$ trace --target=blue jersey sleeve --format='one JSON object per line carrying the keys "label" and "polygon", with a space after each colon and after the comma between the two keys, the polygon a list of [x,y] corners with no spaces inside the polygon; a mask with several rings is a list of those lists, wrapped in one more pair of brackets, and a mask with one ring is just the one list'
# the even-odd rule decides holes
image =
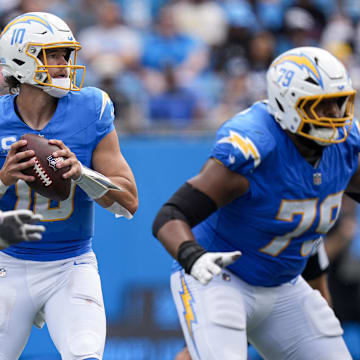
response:
{"label": "blue jersey sleeve", "polygon": [[97,118],[96,127],[98,142],[105,136],[114,129],[114,107],[112,102],[108,94],[102,90],[96,88],[95,95],[96,116]]}
{"label": "blue jersey sleeve", "polygon": [[[266,157],[274,148],[276,143],[270,132],[265,128],[254,126],[253,115],[250,108],[250,112],[240,113],[220,127],[216,136],[216,141],[211,152],[211,156],[221,162],[232,171],[245,175],[250,173],[263,162]],[[259,125],[263,122],[259,120]]]}

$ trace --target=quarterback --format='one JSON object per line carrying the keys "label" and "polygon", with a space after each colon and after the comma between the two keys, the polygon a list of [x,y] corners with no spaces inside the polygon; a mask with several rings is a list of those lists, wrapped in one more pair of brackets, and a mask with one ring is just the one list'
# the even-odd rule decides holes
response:
{"label": "quarterback", "polygon": [[351,356],[342,337],[343,331],[337,318],[325,299],[305,281],[301,275],[311,254],[315,251],[339,215],[342,197],[345,192],[356,198],[360,190],[360,171],[359,166],[360,138],[359,125],[353,118],[355,92],[345,67],[333,56],[322,48],[302,47],[287,51],[273,61],[267,72],[268,99],[257,103],[225,122],[219,129],[209,158],[198,175],[188,180],[161,208],[153,222],[153,233],[176,260],[171,277],[171,288],[188,349],[193,360],[247,360],[247,341],[267,360],[350,360]]}
{"label": "quarterback", "polygon": [[[0,267],[6,271],[0,279],[0,359],[16,360],[20,357],[31,331],[33,324],[41,328],[46,321],[50,335],[63,360],[102,360],[105,341],[106,325],[104,306],[96,258],[92,250],[92,242],[94,231],[94,200],[111,212],[130,219],[137,209],[138,202],[136,185],[131,169],[120,151],[117,135],[113,125],[114,115],[112,102],[106,93],[96,88],[82,88],[85,71],[85,67],[77,64],[77,54],[81,47],[64,21],[50,13],[26,13],[15,18],[6,25],[0,36],[0,65],[11,94],[0,97],[0,132],[1,136],[0,167],[0,206],[2,210],[28,209],[41,216],[41,221],[46,230],[41,241],[20,242],[6,248],[0,254]],[[73,179],[69,197],[60,202],[50,200],[31,190],[27,183],[35,180],[33,176],[25,175],[22,170],[34,165],[34,151],[17,152],[27,142],[19,138],[26,133],[37,134],[49,139],[50,143],[58,145],[59,149],[52,154],[53,158],[62,157],[64,161],[55,163],[57,167],[69,167],[62,177]]]}

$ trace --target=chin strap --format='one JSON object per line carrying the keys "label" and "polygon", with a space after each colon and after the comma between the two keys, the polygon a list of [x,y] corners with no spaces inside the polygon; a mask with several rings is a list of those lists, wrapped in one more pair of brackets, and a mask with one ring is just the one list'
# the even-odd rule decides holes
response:
{"label": "chin strap", "polygon": [[[52,85],[55,85],[53,86],[47,86],[47,87],[42,90],[47,93],[51,96],[57,98],[61,98],[65,96],[69,93],[71,85],[71,81],[70,78],[56,78],[52,79]],[[54,87],[57,86],[59,87]]]}

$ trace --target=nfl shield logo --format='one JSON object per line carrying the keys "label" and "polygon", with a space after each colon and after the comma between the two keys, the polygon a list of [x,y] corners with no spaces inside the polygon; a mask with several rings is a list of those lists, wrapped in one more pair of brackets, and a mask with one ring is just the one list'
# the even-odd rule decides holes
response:
{"label": "nfl shield logo", "polygon": [[314,185],[320,185],[322,182],[322,174],[320,173],[314,173],[313,176],[313,181]]}
{"label": "nfl shield logo", "polygon": [[4,268],[0,268],[0,277],[2,278],[6,277],[7,273],[7,270]]}

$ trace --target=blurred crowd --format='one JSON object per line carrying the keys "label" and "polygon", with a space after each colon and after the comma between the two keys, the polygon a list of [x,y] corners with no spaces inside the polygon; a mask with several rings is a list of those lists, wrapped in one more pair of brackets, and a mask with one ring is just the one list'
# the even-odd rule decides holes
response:
{"label": "blurred crowd", "polygon": [[[266,84],[265,75],[270,62],[280,53],[297,46],[320,46],[330,51],[342,61],[348,69],[355,88],[360,91],[360,0],[354,0],[6,0],[0,0],[0,29],[16,16],[26,12],[44,11],[54,13],[62,18],[69,24],[82,47],[78,62],[87,66],[85,85],[98,87],[108,92],[115,105],[116,127],[120,134],[214,131],[222,122],[257,101],[266,98]],[[330,288],[333,295],[334,308],[345,329],[345,336],[355,358],[360,358],[360,227],[360,208],[345,201],[340,221],[327,240],[327,249],[333,265],[330,270]],[[356,102],[356,115],[360,115],[360,102]]]}
{"label": "blurred crowd", "polygon": [[87,66],[86,85],[99,87],[108,92],[115,105],[117,131],[123,133],[186,131],[212,131],[228,118],[258,100],[266,98],[265,74],[268,66],[275,56],[292,47],[312,45],[324,47],[343,61],[349,70],[355,88],[360,88],[360,2],[356,0],[130,0],[0,0],[0,27],[20,13],[38,11],[52,12],[65,20],[73,30],[76,38],[82,46],[81,56],[78,62]]}

